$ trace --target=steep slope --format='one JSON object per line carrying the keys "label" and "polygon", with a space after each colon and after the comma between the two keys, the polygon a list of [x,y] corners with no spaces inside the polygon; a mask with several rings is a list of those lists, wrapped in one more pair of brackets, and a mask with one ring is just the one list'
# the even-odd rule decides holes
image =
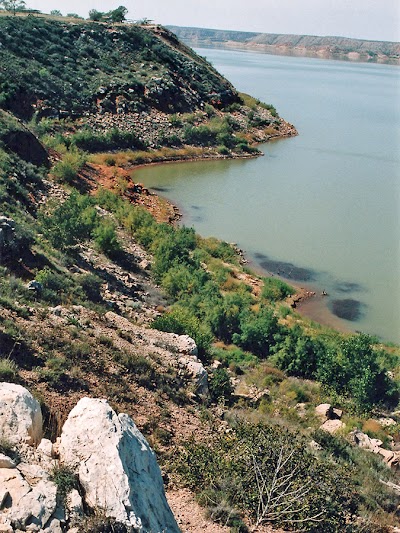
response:
{"label": "steep slope", "polygon": [[315,36],[231,31],[190,27],[168,26],[178,37],[191,46],[235,47],[275,54],[307,56],[325,58],[354,60],[400,64],[400,43],[395,42],[373,41],[332,36]]}
{"label": "steep slope", "polygon": [[39,118],[45,116],[57,117],[77,116],[98,111],[143,111],[151,107],[168,112],[193,111],[206,103],[217,103],[222,107],[239,101],[239,96],[230,83],[219,75],[211,66],[187,48],[180,45],[174,36],[165,29],[132,25],[111,26],[99,23],[80,23],[74,24],[34,17],[1,17],[0,25],[0,106],[10,110],[22,118],[29,119],[35,111]]}

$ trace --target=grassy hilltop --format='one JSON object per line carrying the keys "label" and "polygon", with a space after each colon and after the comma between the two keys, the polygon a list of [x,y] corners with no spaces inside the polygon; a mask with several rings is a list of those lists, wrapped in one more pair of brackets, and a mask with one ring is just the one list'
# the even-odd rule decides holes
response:
{"label": "grassy hilltop", "polygon": [[[231,157],[256,155],[255,142],[296,133],[294,128],[278,116],[275,109],[235,90],[229,82],[164,28],[61,21],[29,17],[0,17],[0,380],[22,383],[42,401],[48,437],[55,439],[70,409],[81,396],[107,397],[117,410],[129,413],[154,447],[165,474],[167,496],[192,527],[197,503],[202,504],[216,531],[246,532],[259,525],[314,532],[383,532],[398,524],[398,476],[379,456],[355,446],[354,429],[381,441],[381,449],[395,460],[399,437],[399,349],[366,335],[345,335],[300,318],[294,308],[294,289],[279,279],[259,277],[244,267],[237,251],[230,244],[196,235],[194,230],[169,223],[176,216],[171,206],[131,180],[130,172],[135,163],[192,157]],[[160,332],[187,334],[197,343],[199,359],[207,370],[209,393],[200,394],[192,374],[181,365],[179,349]],[[335,435],[320,429],[324,418],[342,419]],[[329,403],[337,409],[321,416],[314,409],[320,403]]]}

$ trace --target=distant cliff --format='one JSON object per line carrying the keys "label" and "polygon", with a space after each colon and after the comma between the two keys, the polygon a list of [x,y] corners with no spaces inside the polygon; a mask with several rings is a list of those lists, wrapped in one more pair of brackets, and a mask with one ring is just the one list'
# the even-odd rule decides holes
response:
{"label": "distant cliff", "polygon": [[400,64],[400,42],[371,41],[340,37],[328,36],[324,37],[318,36],[293,35],[245,32],[186,27],[170,26],[168,28],[187,44],[194,46],[224,47],[246,49],[274,54],[314,57],[329,59],[336,59],[396,64]]}

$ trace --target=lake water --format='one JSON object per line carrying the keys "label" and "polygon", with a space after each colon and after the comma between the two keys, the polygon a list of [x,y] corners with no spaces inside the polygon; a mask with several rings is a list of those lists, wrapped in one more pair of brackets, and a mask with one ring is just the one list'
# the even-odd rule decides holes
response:
{"label": "lake water", "polygon": [[183,222],[205,236],[213,235],[239,245],[257,265],[295,280],[300,284],[327,291],[323,306],[314,307],[312,317],[328,320],[326,306],[342,314],[347,311],[354,312],[353,320],[338,320],[338,325],[379,335],[386,340],[400,342],[400,68],[393,66],[277,56],[229,50],[199,49],[198,53],[204,56],[240,90],[274,105],[282,116],[297,127],[300,136],[261,145],[265,156],[254,159],[183,163],[143,168],[134,172],[134,180],[162,190],[161,194],[179,205],[184,214]]}

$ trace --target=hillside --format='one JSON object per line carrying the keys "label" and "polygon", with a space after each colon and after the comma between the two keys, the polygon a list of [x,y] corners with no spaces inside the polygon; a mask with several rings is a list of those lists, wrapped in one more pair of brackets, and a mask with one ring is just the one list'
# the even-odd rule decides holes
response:
{"label": "hillside", "polygon": [[[258,152],[248,144],[273,137],[296,134],[295,129],[278,116],[272,106],[260,106],[253,100],[246,106],[242,96],[205,60],[177,40],[171,32],[159,26],[122,25],[110,26],[104,23],[55,21],[40,17],[0,17],[0,106],[24,120],[38,125],[38,134],[52,134],[67,145],[72,143],[87,151],[104,151],[119,148],[138,148],[143,149],[165,147],[179,148],[185,145],[213,148],[215,155],[246,154]],[[61,139],[60,134],[68,136]]]}
{"label": "hillside", "polygon": [[[238,93],[223,77],[163,28],[86,23],[72,24],[31,17],[4,17],[0,22],[0,279],[0,390],[12,390],[8,383],[21,385],[32,393],[43,414],[45,442],[40,450],[12,439],[15,421],[4,420],[8,404],[0,397],[0,480],[0,530],[85,533],[134,532],[133,500],[140,509],[140,492],[132,481],[121,514],[111,510],[110,494],[118,495],[126,471],[113,478],[116,448],[123,457],[130,481],[136,479],[139,462],[133,442],[114,438],[123,431],[137,433],[130,416],[157,454],[168,501],[182,532],[208,532],[287,531],[375,533],[397,531],[399,503],[400,423],[399,400],[400,350],[366,335],[345,335],[300,318],[295,303],[303,296],[281,280],[256,275],[244,266],[241,254],[231,244],[197,235],[193,229],[177,226],[175,208],[131,179],[133,164],[191,157],[243,157],[256,155],[255,142],[296,133],[295,128],[280,118],[273,106]],[[109,470],[113,482],[102,482],[101,498],[88,472]],[[27,503],[22,515],[13,480],[18,478]],[[46,493],[41,480],[50,481],[47,497],[52,496],[51,512],[42,508]],[[72,493],[81,501],[78,520],[70,510]],[[152,508],[154,487],[149,483],[142,492]],[[142,509],[141,524],[155,523]],[[141,89],[129,80],[132,73],[142,81]],[[84,440],[87,453],[74,463]],[[28,45],[16,46],[16,35],[23,36]],[[139,434],[142,453],[152,453]],[[65,441],[64,427],[69,427],[71,441]],[[175,80],[163,91],[163,80]],[[104,425],[108,437],[101,435],[100,422]],[[69,66],[65,50],[75,59]],[[202,88],[193,85],[198,73]],[[155,533],[146,524],[141,531]],[[158,90],[150,91],[156,77]]]}
{"label": "hillside", "polygon": [[168,28],[187,44],[194,47],[210,46],[215,47],[239,48],[280,55],[289,55],[360,61],[396,64],[400,64],[400,43],[395,42],[373,41],[331,36],[317,36],[261,33],[219,30],[202,28],[168,26]]}

